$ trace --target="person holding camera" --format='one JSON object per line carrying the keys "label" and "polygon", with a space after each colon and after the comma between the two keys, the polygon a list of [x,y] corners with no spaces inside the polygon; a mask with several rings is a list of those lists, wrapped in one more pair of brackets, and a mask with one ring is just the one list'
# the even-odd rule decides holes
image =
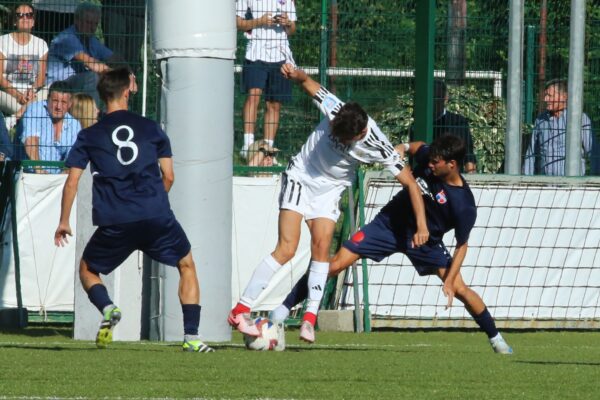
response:
{"label": "person holding camera", "polygon": [[258,107],[263,94],[266,104],[263,126],[264,135],[263,139],[271,146],[273,146],[279,123],[281,104],[291,98],[291,83],[281,75],[280,70],[284,63],[295,64],[289,45],[288,37],[296,31],[296,13],[294,0],[236,0],[236,23],[237,29],[244,32],[244,36],[248,39],[242,73],[242,89],[247,95],[243,110],[243,118],[244,140],[240,155],[248,159],[248,149],[254,141]]}

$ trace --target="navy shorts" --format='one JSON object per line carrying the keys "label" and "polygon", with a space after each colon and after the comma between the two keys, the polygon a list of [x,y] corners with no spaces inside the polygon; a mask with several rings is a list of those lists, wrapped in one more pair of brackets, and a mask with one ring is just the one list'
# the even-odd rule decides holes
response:
{"label": "navy shorts", "polygon": [[285,102],[291,100],[292,86],[290,81],[282,76],[280,69],[284,62],[269,63],[261,61],[253,61],[245,60],[242,75],[243,88],[246,94],[251,89],[257,88],[262,90],[264,98],[268,101]]}
{"label": "navy shorts", "polygon": [[442,242],[429,242],[419,247],[415,248],[411,247],[411,237],[402,236],[393,231],[390,225],[388,218],[382,214],[378,214],[373,221],[366,225],[353,235],[350,240],[344,241],[343,246],[354,253],[358,254],[363,258],[368,258],[378,262],[391,255],[399,252],[405,254],[409,259],[420,276],[435,274],[439,268],[449,268],[452,261],[452,258]]}
{"label": "navy shorts", "polygon": [[182,258],[189,253],[191,246],[185,233],[173,214],[129,223],[98,227],[92,236],[83,253],[83,257],[92,271],[103,274],[109,274],[125,261],[134,250],[141,250],[155,260],[167,265],[176,266]]}

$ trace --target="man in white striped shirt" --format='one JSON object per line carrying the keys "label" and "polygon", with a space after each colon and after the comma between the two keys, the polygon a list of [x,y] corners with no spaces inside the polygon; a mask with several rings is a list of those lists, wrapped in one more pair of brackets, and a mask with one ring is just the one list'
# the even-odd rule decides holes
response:
{"label": "man in white striped shirt", "polygon": [[412,239],[415,248],[425,244],[429,237],[421,191],[408,166],[375,123],[357,103],[344,103],[301,70],[290,64],[285,64],[281,71],[285,77],[299,84],[325,116],[310,135],[299,153],[293,157],[283,176],[279,201],[279,236],[275,250],[261,261],[255,270],[239,301],[228,317],[228,322],[246,335],[256,336],[260,334],[250,317],[250,311],[256,300],[278,270],[293,258],[299,243],[302,219],[308,225],[311,236],[311,258],[308,281],[308,304],[300,331],[300,339],[311,343],[315,341],[314,328],[318,309],[323,293],[329,269],[329,251],[339,212],[339,201],[344,189],[353,183],[357,167],[361,164],[381,163],[408,191],[412,207],[416,216],[417,229]]}
{"label": "man in white striped shirt", "polygon": [[[536,119],[529,146],[525,156],[523,171],[524,175],[542,175],[565,176],[565,170],[567,113],[567,101],[568,89],[566,80],[553,80],[546,84],[544,100],[546,104],[546,110]],[[585,176],[586,164],[586,158],[590,157],[594,141],[590,118],[582,112],[581,129],[581,174]]]}
{"label": "man in white striped shirt", "polygon": [[291,83],[281,76],[280,69],[284,63],[294,63],[289,44],[288,37],[296,32],[296,12],[294,0],[236,0],[236,21],[237,29],[244,32],[244,36],[248,39],[243,67],[241,87],[247,95],[244,105],[243,114],[244,143],[240,154],[245,158],[252,158],[253,154],[247,154],[249,146],[254,142],[257,114],[261,96],[265,99],[265,111],[263,124],[264,138],[268,145],[273,146],[279,123],[280,109],[282,103],[291,99]]}

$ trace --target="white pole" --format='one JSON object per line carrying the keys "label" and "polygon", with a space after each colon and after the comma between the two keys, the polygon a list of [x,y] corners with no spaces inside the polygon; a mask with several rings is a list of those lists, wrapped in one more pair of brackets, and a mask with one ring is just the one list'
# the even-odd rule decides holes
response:
{"label": "white pole", "polygon": [[[175,170],[175,184],[170,193],[171,206],[190,240],[200,282],[202,313],[199,333],[205,339],[211,341],[228,341],[231,337],[231,329],[225,320],[231,305],[232,227],[232,176],[234,80],[232,75],[236,46],[235,6],[234,1],[193,0],[150,0],[151,39],[155,56],[160,61],[163,80],[161,102],[161,120],[171,141]],[[179,277],[176,268],[164,267],[165,272],[163,306],[164,335],[159,335],[166,340],[180,340],[183,334],[182,313],[177,296]]]}
{"label": "white pole", "polygon": [[142,116],[146,116],[147,112],[147,100],[148,62],[147,54],[148,36],[148,5],[146,1],[145,5],[144,26],[143,58],[143,64],[142,87]]}
{"label": "white pole", "polygon": [[507,95],[507,123],[505,139],[505,174],[516,175],[521,174],[521,126],[522,98],[521,94],[522,86],[522,80],[523,62],[522,58],[523,38],[523,30],[524,0],[511,0],[509,12],[509,45]]}
{"label": "white pole", "polygon": [[585,10],[586,4],[585,0],[572,0],[571,5],[570,37],[569,60],[568,87],[567,116],[566,149],[565,172],[565,176],[583,176],[585,171],[582,171],[581,152],[582,145],[581,140],[583,85],[584,46],[585,36]]}

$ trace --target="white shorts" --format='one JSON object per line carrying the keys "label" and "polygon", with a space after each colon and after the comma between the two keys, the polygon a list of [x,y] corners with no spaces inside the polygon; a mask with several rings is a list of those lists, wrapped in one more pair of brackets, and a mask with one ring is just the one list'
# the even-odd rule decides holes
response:
{"label": "white shorts", "polygon": [[335,221],[340,217],[339,201],[346,186],[321,177],[314,178],[300,172],[288,170],[282,174],[281,187],[279,198],[279,208],[295,211],[303,215],[306,220],[318,218],[326,218]]}

